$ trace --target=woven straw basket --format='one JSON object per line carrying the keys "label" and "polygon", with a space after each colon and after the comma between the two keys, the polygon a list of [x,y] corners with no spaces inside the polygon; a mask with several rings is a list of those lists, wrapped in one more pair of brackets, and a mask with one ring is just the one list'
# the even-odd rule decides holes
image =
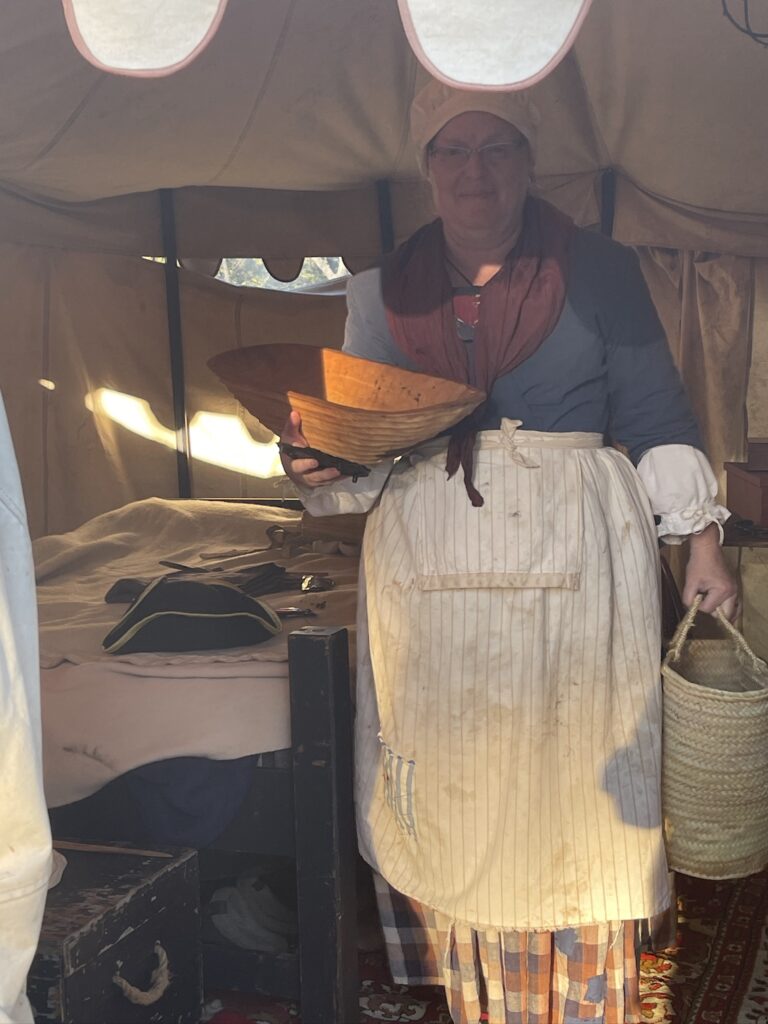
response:
{"label": "woven straw basket", "polygon": [[242,405],[274,433],[279,435],[292,408],[302,414],[302,431],[310,446],[335,456],[368,465],[405,451],[453,426],[475,409],[485,398],[484,392],[464,384],[363,359],[336,350],[291,344],[257,346],[228,351],[215,356],[207,363]]}
{"label": "woven straw basket", "polygon": [[678,627],[662,667],[664,709],[662,791],[668,860],[671,869],[701,878],[722,879],[741,877],[762,870],[768,862],[768,666],[750,650],[743,636],[721,613],[717,616],[727,635],[724,639],[687,639],[700,603],[698,598]]}

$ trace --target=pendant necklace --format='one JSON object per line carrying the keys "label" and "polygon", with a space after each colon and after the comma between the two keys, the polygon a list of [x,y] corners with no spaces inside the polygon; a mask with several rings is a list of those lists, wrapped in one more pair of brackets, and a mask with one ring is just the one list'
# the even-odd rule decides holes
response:
{"label": "pendant necklace", "polygon": [[482,286],[476,284],[452,262],[446,254],[444,258],[447,265],[452,269],[470,286],[479,290]]}
{"label": "pendant necklace", "polygon": [[479,311],[482,286],[475,284],[445,255],[445,263],[473,289],[473,293],[469,295],[460,293],[454,294],[453,305],[457,328],[460,339],[464,341],[472,341],[474,337],[474,331],[479,321]]}

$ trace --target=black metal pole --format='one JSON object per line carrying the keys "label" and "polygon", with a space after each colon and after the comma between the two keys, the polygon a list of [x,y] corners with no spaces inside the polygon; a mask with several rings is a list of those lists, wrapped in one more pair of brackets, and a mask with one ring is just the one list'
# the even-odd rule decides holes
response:
{"label": "black metal pole", "polygon": [[169,345],[176,452],[178,488],[179,498],[190,498],[192,493],[189,457],[190,449],[185,397],[184,361],[177,248],[173,191],[169,189],[160,189],[160,196],[163,252],[165,259],[165,282]]}
{"label": "black metal pole", "polygon": [[607,168],[602,172],[600,187],[601,191],[600,214],[600,232],[609,237],[613,236],[616,188],[616,174],[612,168]]}
{"label": "black metal pole", "polygon": [[376,182],[376,186],[381,248],[382,253],[387,253],[393,251],[395,244],[395,236],[392,215],[390,186],[388,180],[383,179]]}

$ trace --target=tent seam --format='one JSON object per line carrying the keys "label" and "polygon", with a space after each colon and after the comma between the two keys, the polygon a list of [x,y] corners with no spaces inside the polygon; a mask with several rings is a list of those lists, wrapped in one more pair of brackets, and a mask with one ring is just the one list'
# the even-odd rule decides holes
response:
{"label": "tent seam", "polygon": [[[42,440],[42,491],[44,536],[49,533],[49,424],[50,400],[48,390],[43,395],[41,426]],[[50,255],[46,253],[44,273],[43,299],[42,372],[42,379],[50,379],[50,317],[52,268]]]}
{"label": "tent seam", "polygon": [[291,0],[290,5],[287,12],[267,70],[249,114],[231,152],[216,174],[209,180],[208,184],[212,185],[219,180],[230,166],[240,151],[249,129],[258,110],[272,78],[278,58],[284,47],[286,38],[291,25],[298,0]]}
{"label": "tent seam", "polygon": [[[719,208],[690,203],[655,191],[645,186],[626,172],[619,164],[612,169],[623,179],[645,195],[661,203],[672,206],[691,213],[718,214],[730,219],[754,221],[761,225],[768,222],[768,214],[764,212],[727,210]],[[739,255],[734,252],[730,255]]]}
{"label": "tent seam", "polygon": [[748,440],[750,435],[749,422],[749,388],[754,352],[755,328],[756,286],[756,261],[754,257],[746,257],[749,259],[750,277],[749,309],[748,316],[748,350],[745,362],[745,375],[742,383],[743,389],[743,415],[744,429],[742,457],[746,454]]}
{"label": "tent seam", "polygon": [[47,144],[21,169],[25,171],[29,170],[51,153],[80,117],[96,92],[106,77],[105,73],[101,73],[87,92],[75,109],[54,134]]}
{"label": "tent seam", "polygon": [[[418,63],[415,57],[411,53],[410,84],[409,94],[410,98],[405,111],[402,112],[402,120],[401,135],[395,162],[396,174],[400,168],[410,140],[410,108],[415,92],[418,67]],[[390,176],[390,181],[395,179]]]}
{"label": "tent seam", "polygon": [[599,172],[613,166],[610,160],[610,153],[596,117],[590,94],[587,87],[575,46],[574,46],[563,62],[568,61],[568,56],[572,58],[585,102],[593,135],[601,150],[600,157],[602,166],[596,169]]}

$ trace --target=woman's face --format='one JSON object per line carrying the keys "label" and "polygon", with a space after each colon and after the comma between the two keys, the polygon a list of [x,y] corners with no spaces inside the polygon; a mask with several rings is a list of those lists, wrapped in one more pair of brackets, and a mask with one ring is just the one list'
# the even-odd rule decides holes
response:
{"label": "woman's face", "polygon": [[434,138],[428,148],[427,176],[431,185],[437,213],[449,229],[461,233],[498,235],[499,231],[516,227],[520,220],[528,186],[531,168],[530,150],[526,139],[513,125],[488,112],[471,111],[460,114],[447,123]]}

